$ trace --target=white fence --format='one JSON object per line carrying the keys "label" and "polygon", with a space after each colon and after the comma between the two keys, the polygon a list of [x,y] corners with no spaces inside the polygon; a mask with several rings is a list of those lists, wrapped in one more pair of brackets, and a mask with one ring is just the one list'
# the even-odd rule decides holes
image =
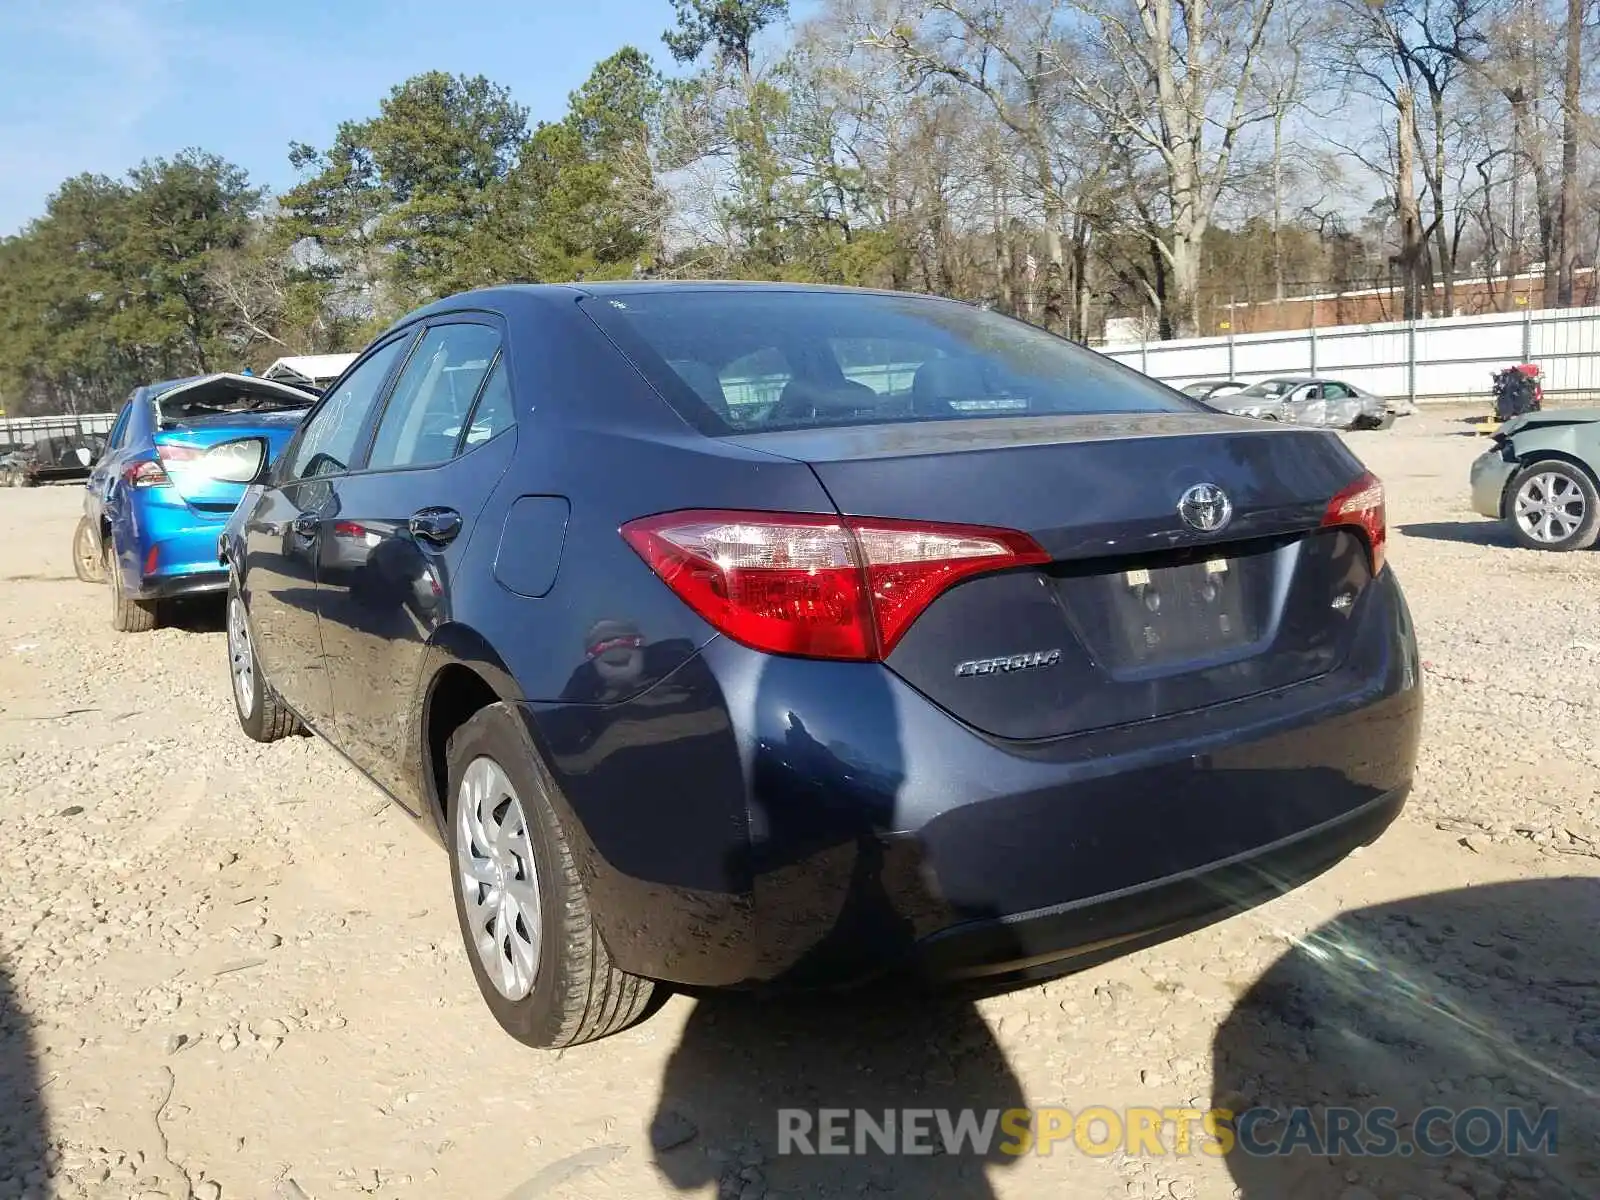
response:
{"label": "white fence", "polygon": [[1574,399],[1600,396],[1600,307],[1477,316],[1105,346],[1102,352],[1162,381],[1177,384],[1205,378],[1259,379],[1284,375],[1312,375],[1337,378],[1383,396],[1416,400],[1481,399],[1489,395],[1492,372],[1524,361],[1540,365],[1545,393]]}

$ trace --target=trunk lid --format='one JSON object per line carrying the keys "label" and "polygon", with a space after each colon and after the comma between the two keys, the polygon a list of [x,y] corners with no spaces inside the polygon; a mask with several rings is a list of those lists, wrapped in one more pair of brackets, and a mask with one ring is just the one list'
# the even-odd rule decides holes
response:
{"label": "trunk lid", "polygon": [[198,517],[223,520],[231,514],[249,485],[242,482],[215,479],[204,470],[204,453],[221,444],[247,438],[259,438],[266,442],[266,461],[270,462],[281,452],[306,414],[306,408],[295,408],[198,416],[166,422],[153,439],[174,490]]}
{"label": "trunk lid", "polygon": [[[1322,527],[1330,499],[1364,473],[1360,463],[1333,433],[1205,414],[992,419],[762,434],[735,439],[747,446],[809,463],[843,514],[998,527],[1027,532],[1050,554],[1050,564],[970,578],[943,593],[918,617],[887,660],[888,666],[954,715],[998,737],[1045,738],[1161,717],[1303,682],[1336,667],[1346,653],[1372,571],[1365,541],[1358,529]],[[1180,516],[1179,503],[1191,489],[1209,484],[1226,494],[1232,513],[1218,530],[1200,531]],[[1192,496],[1191,515],[1204,516],[1215,496]]]}

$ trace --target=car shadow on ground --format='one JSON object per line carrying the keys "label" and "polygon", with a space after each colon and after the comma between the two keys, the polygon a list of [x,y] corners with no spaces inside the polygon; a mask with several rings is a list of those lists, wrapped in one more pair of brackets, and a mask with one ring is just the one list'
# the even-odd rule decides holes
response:
{"label": "car shadow on ground", "polygon": [[[1019,1161],[1001,1149],[1005,1136],[998,1126],[988,1154],[903,1154],[905,1126],[895,1129],[892,1155],[870,1138],[857,1147],[857,1126],[847,1121],[839,1126],[848,1153],[821,1153],[820,1110],[863,1110],[881,1125],[886,1110],[944,1109],[953,1117],[968,1109],[977,1117],[1025,1106],[1024,1092],[990,1029],[969,999],[884,984],[851,994],[777,1000],[714,994],[698,1000],[663,1077],[660,1103],[651,1128],[658,1168],[674,1187],[687,1192],[715,1184],[718,1197],[761,1196],[803,1197],[886,1193],[967,1200],[984,1200],[997,1194],[987,1174]],[[789,1117],[791,1131],[810,1121],[809,1140],[784,1138],[784,1109],[805,1110],[807,1118]],[[929,1118],[926,1142],[940,1143],[937,1118]]]}
{"label": "car shadow on ground", "polygon": [[45,1195],[46,1177],[45,1159],[47,1124],[37,1072],[35,1047],[27,1019],[15,1002],[9,975],[0,966],[0,1196]]}
{"label": "car shadow on ground", "polygon": [[162,624],[166,627],[190,633],[206,634],[226,632],[226,602],[222,596],[205,596],[167,602],[165,609],[161,614]]}
{"label": "car shadow on ground", "polygon": [[1552,1200],[1600,1197],[1600,1009],[1600,878],[1562,878],[1505,883],[1427,895],[1346,913],[1298,940],[1244,995],[1221,1026],[1214,1041],[1214,1104],[1235,1110],[1235,1144],[1225,1158],[1244,1200],[1398,1197],[1404,1196]]}
{"label": "car shadow on ground", "polygon": [[1398,527],[1398,531],[1405,536],[1432,540],[1484,546],[1515,547],[1516,543],[1503,523],[1486,519],[1469,521],[1450,521],[1409,523]]}
{"label": "car shadow on ground", "polygon": [[[766,996],[713,993],[698,999],[664,1072],[650,1136],[657,1168],[674,1188],[692,1192],[712,1185],[720,1198],[853,1196],[878,1193],[966,1200],[994,1197],[989,1174],[1017,1161],[999,1127],[1000,1113],[1026,1105],[1020,1082],[971,998],[902,978],[850,991],[786,992],[782,988],[867,976],[883,965],[880,948],[907,946],[915,935],[907,897],[917,895],[918,860],[887,848],[886,833],[902,827],[907,754],[892,695],[883,678],[852,679],[846,704],[829,672],[794,672],[770,665],[762,672],[754,699],[757,745],[751,784],[753,816],[763,837],[729,853],[727,877],[752,876],[769,910],[787,917],[764,924],[754,961],[757,977],[777,981],[779,990]],[[985,1152],[923,1153],[947,1142],[931,1112],[907,1149],[906,1110],[944,1110],[949,1123],[965,1110],[980,1121],[992,1113],[996,1133]],[[877,1127],[874,1138],[851,1116],[822,1130],[822,1109],[867,1114]],[[839,1153],[830,1134],[837,1127],[847,1153]],[[964,909],[969,920],[988,914]]]}

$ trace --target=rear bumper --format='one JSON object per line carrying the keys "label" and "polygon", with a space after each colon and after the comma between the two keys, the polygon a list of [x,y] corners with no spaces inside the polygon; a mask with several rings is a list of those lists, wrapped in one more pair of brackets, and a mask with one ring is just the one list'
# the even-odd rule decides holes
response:
{"label": "rear bumper", "polygon": [[146,503],[140,512],[139,537],[131,555],[123,551],[128,573],[125,577],[129,597],[147,601],[213,593],[227,588],[227,570],[218,563],[218,536],[224,522],[197,520],[185,505]]}
{"label": "rear bumper", "polygon": [[207,570],[159,575],[145,578],[137,598],[144,600],[162,600],[220,594],[228,588],[228,575],[225,570],[221,571],[212,568]]}
{"label": "rear bumper", "polygon": [[1401,812],[1407,788],[1380,796],[1322,824],[1252,852],[1125,891],[996,920],[966,922],[930,936],[917,946],[918,966],[934,976],[949,978],[1013,975],[1086,966],[1260,904],[1317,876],[1354,850],[1375,840]]}
{"label": "rear bumper", "polygon": [[1306,880],[1380,832],[1399,809],[1411,783],[1422,712],[1419,666],[1409,614],[1392,572],[1384,571],[1369,591],[1362,635],[1341,668],[1290,689],[1112,730],[1036,742],[1001,742],[958,723],[889,671],[875,666],[770,658],[717,639],[644,696],[613,706],[526,706],[523,712],[555,775],[601,934],[619,965],[637,974],[697,986],[828,986],[917,966],[940,976],[1012,974],[1119,952],[1207,916],[1243,908]]}

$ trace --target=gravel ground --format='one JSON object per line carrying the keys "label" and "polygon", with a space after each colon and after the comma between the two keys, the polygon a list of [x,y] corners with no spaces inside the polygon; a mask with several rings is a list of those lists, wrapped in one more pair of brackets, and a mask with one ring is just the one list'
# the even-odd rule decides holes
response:
{"label": "gravel ground", "polygon": [[[523,1049],[500,1033],[479,1001],[455,930],[444,857],[331,751],[308,737],[259,748],[238,733],[229,703],[220,614],[200,607],[150,636],[114,635],[104,590],[74,582],[68,557],[78,489],[0,492],[0,1095],[0,1196],[227,1198],[676,1196],[1136,1197],[1537,1198],[1600,1196],[1600,954],[1600,768],[1596,681],[1600,671],[1600,556],[1523,553],[1466,506],[1465,467],[1484,444],[1448,414],[1431,412],[1349,441],[1389,485],[1392,558],[1410,596],[1423,644],[1429,710],[1417,790],[1406,814],[1381,840],[1310,884],[1236,919],[1062,980],[985,999],[876,996],[801,1004],[675,997],[648,1022],[605,1042],[552,1056]],[[1558,1108],[1557,1155],[1356,1155],[1349,1144],[1277,1158],[1189,1151],[1088,1154],[1063,1141],[1052,1154],[911,1157],[778,1155],[776,1107],[1210,1107],[1391,1106],[1402,1131],[1427,1106]]]}

